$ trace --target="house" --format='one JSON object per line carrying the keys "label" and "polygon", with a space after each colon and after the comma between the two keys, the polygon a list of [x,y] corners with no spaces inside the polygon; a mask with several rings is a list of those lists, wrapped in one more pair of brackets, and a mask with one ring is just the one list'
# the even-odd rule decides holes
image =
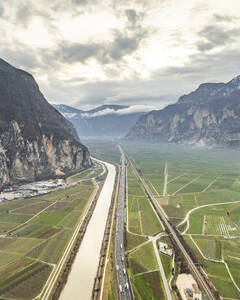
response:
{"label": "house", "polygon": [[173,254],[173,250],[169,248],[167,244],[162,242],[159,242],[159,248],[160,252],[170,256],[174,255]]}

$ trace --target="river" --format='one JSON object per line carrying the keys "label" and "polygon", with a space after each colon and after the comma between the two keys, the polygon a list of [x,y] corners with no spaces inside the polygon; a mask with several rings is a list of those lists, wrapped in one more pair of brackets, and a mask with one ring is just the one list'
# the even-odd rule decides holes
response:
{"label": "river", "polygon": [[100,194],[94,211],[75,259],[66,284],[60,296],[60,300],[84,300],[91,299],[93,284],[97,272],[102,242],[107,218],[112,196],[113,192],[116,173],[115,167],[111,164],[103,162],[108,171],[106,179]]}

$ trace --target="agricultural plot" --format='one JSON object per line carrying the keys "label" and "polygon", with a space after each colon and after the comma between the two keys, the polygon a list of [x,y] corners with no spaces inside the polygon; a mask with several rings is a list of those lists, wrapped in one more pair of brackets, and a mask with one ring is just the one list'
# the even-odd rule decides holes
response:
{"label": "agricultural plot", "polygon": [[134,173],[128,168],[128,228],[130,232],[141,235],[154,235],[162,230],[162,226],[158,219],[145,194],[143,190]]}
{"label": "agricultural plot", "polygon": [[114,163],[119,163],[120,161],[120,153],[118,148],[116,142],[113,141],[113,142],[109,140],[108,142],[105,140],[85,140],[84,143],[89,149],[92,156],[100,160],[109,161],[107,162]]}
{"label": "agricultural plot", "polygon": [[164,254],[160,254],[160,258],[162,263],[165,274],[167,279],[169,280],[171,276],[172,272],[172,257],[169,256]]}
{"label": "agricultural plot", "polygon": [[187,234],[199,234],[221,236],[230,237],[239,236],[240,234],[239,228],[238,224],[234,222],[234,218],[232,216],[234,213],[234,211],[238,211],[239,205],[238,203],[232,203],[234,204],[215,205],[201,208],[194,211],[190,216],[189,221],[190,225]]}
{"label": "agricultural plot", "polygon": [[131,272],[135,275],[139,273],[149,272],[150,271],[158,269],[158,264],[155,255],[152,243],[149,242],[133,252],[129,255],[130,266]]}
{"label": "agricultural plot", "polygon": [[69,182],[75,182],[81,180],[85,180],[90,179],[96,177],[102,173],[103,172],[103,168],[101,164],[95,163],[94,164],[94,168],[91,168],[70,177],[68,179]]}
{"label": "agricultural plot", "polygon": [[127,247],[126,247],[128,251],[129,251],[140,245],[145,242],[148,241],[148,238],[143,236],[135,235],[128,232],[127,233]]}
{"label": "agricultural plot", "polygon": [[[216,262],[207,260],[202,257],[196,246],[189,237],[185,236],[184,238],[192,250],[196,257],[198,257],[200,263],[202,264],[203,268],[212,282],[219,292],[222,297],[232,298],[234,299],[238,299],[239,293],[237,289],[233,283],[225,265],[223,262]],[[220,257],[219,250],[216,246],[215,248],[215,252],[211,249],[207,252],[206,248],[207,242],[206,240],[202,240],[204,241],[199,243],[199,244],[201,248],[201,251],[205,252],[204,254],[212,255],[213,257],[218,258]],[[196,242],[196,237],[194,237],[194,241]],[[223,251],[224,254],[224,250],[220,250]],[[235,276],[239,276],[237,275],[235,274]],[[197,242],[199,242],[198,239]]]}
{"label": "agricultural plot", "polygon": [[189,220],[189,228],[187,232],[189,234],[203,234],[204,218],[204,216],[202,215],[191,214]]}
{"label": "agricultural plot", "polygon": [[212,259],[219,260],[221,260],[223,255],[222,250],[222,245],[221,240],[214,237],[209,237],[195,236],[191,238],[193,238],[195,242],[201,250],[205,257]]}
{"label": "agricultural plot", "polygon": [[61,189],[46,195],[25,199],[20,199],[9,202],[0,203],[0,234],[3,234],[0,238],[0,297],[4,298],[21,299],[31,299],[37,296],[41,291],[52,270],[54,264],[58,263],[70,239],[75,228],[82,217],[87,206],[90,196],[94,189],[94,184],[90,180],[65,189]]}
{"label": "agricultural plot", "polygon": [[134,276],[133,281],[135,298],[141,300],[150,299],[154,300],[163,299],[163,300],[167,299],[165,293],[165,291],[161,279],[159,270],[154,272],[151,272]]}
{"label": "agricultural plot", "polygon": [[[169,218],[172,224],[177,225],[184,219],[189,211],[204,205],[212,205],[195,210],[190,214],[189,227],[184,237],[205,271],[216,287],[222,297],[235,299],[239,299],[239,292],[236,288],[227,270],[226,264],[240,289],[239,278],[239,270],[240,256],[239,252],[240,242],[240,169],[239,152],[228,150],[215,150],[193,149],[184,146],[176,145],[124,142],[123,147],[141,172],[152,193],[160,204]],[[164,199],[160,199],[158,195],[163,195],[163,183],[167,180],[167,190]],[[135,213],[135,225],[138,230],[141,234],[138,215]],[[191,239],[188,235],[192,235],[194,242]],[[165,168],[166,163],[168,167],[166,173]],[[134,206],[137,210],[137,205]],[[200,254],[203,253],[204,257]]]}
{"label": "agricultural plot", "polygon": [[237,289],[234,285],[230,277],[226,267],[225,264],[221,263],[206,261],[205,259],[204,264],[204,268],[207,273],[222,297],[227,297],[235,299],[238,299],[239,295],[239,291]]}

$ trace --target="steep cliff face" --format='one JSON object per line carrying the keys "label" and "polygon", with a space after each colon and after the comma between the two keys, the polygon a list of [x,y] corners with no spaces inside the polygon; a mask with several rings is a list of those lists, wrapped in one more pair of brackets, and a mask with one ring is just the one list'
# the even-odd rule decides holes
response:
{"label": "steep cliff face", "polygon": [[158,141],[180,143],[203,146],[222,147],[226,147],[240,149],[240,77],[237,77],[227,83],[209,83],[200,85],[197,90],[187,95],[180,97],[177,103],[166,107],[165,109],[157,111],[153,111],[139,118],[135,126],[131,129],[126,138],[129,139],[134,139]]}
{"label": "steep cliff face", "polygon": [[60,113],[57,112],[46,100],[41,93],[34,79],[31,75],[24,71],[14,68],[4,61],[0,59],[0,188],[6,185],[26,181],[31,181],[53,177],[70,173],[88,167],[91,163],[88,149],[80,143],[73,129]]}

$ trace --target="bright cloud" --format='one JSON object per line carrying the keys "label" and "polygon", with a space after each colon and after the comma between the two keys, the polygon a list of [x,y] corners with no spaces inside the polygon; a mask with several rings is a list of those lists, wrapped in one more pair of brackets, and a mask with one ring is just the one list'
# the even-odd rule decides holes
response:
{"label": "bright cloud", "polygon": [[239,16],[240,6],[239,0],[187,0],[177,1],[155,0],[135,0],[131,1],[121,0],[54,0],[50,2],[46,0],[35,1],[31,0],[9,0],[0,2],[0,40],[1,44],[0,57],[18,67],[23,68],[32,73],[49,101],[56,103],[63,103],[85,108],[105,103],[111,103],[141,105],[149,104],[159,108],[166,104],[177,100],[178,96],[195,88],[199,84],[206,81],[227,81],[239,73],[238,65],[240,48],[240,20]]}

